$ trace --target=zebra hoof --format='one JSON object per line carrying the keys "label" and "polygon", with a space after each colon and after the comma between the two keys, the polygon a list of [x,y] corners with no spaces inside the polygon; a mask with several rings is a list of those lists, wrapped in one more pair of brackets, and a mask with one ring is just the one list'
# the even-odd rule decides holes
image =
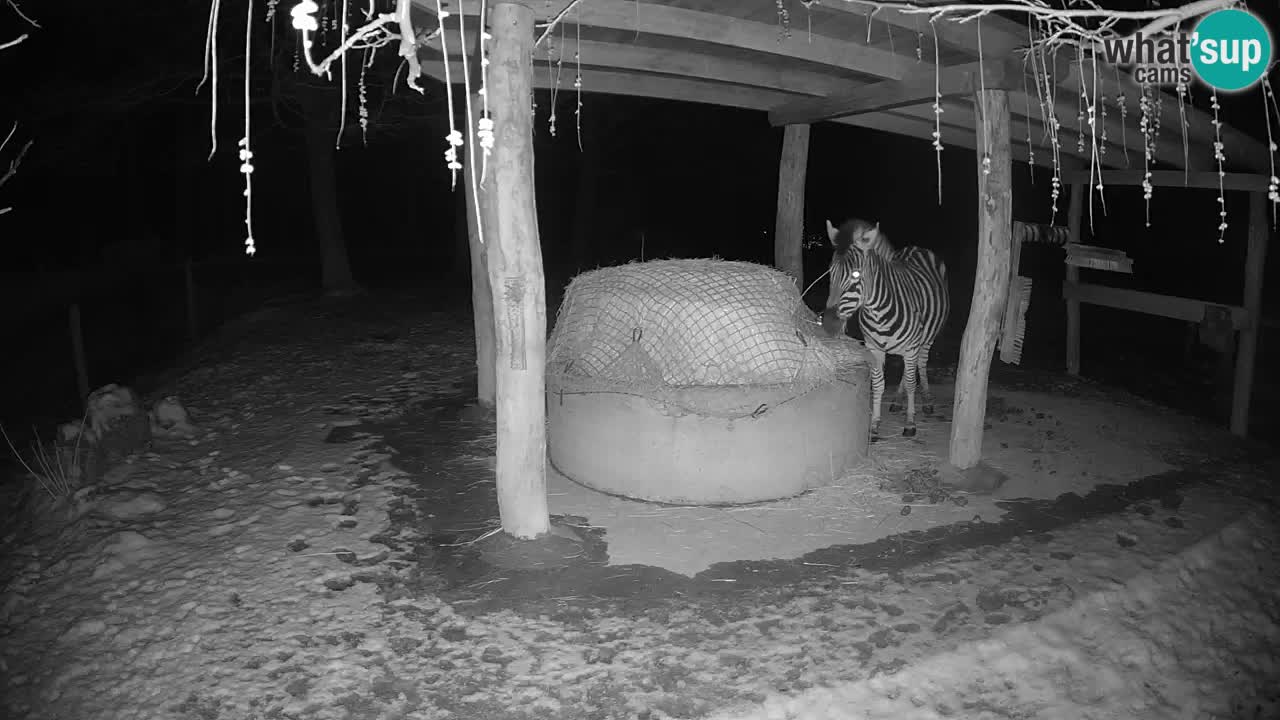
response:
{"label": "zebra hoof", "polygon": [[902,433],[904,437],[915,437],[917,431],[915,426],[909,426],[904,428]]}

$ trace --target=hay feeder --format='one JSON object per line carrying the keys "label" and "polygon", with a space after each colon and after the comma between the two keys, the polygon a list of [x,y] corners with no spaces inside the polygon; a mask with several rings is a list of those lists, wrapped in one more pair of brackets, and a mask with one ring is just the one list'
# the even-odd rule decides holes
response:
{"label": "hay feeder", "polygon": [[700,259],[654,261],[600,269],[577,276],[569,286],[549,344],[547,371],[548,452],[554,469],[580,484],[607,493],[656,502],[699,505],[748,503],[789,497],[836,480],[846,467],[867,455],[870,424],[869,358],[861,345],[847,338],[825,338],[790,277],[769,267],[748,263]]}

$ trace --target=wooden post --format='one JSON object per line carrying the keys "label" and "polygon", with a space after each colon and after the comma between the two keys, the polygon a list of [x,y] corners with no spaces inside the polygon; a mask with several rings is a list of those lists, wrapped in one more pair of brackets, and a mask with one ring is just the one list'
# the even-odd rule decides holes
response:
{"label": "wooden post", "polygon": [[[1066,368],[1069,375],[1078,376],[1080,372],[1080,300],[1068,298],[1066,302],[1067,329],[1066,350]],[[1072,183],[1069,187],[1068,232],[1068,243],[1080,243],[1083,214],[1083,201],[1087,186],[1082,183]],[[1073,284],[1079,283],[1079,267],[1072,265],[1066,265],[1066,282]]]}
{"label": "wooden post", "polygon": [[492,40],[487,90],[495,131],[495,141],[488,167],[491,182],[482,206],[489,205],[495,222],[485,239],[496,332],[497,496],[503,531],[516,538],[529,539],[545,533],[550,529],[545,487],[546,475],[545,385],[546,291],[535,211],[532,102],[533,10],[523,2],[499,0],[492,5]]}
{"label": "wooden post", "polygon": [[[493,241],[495,222],[491,212],[493,204],[485,201],[486,194],[494,192],[493,173],[486,174],[485,188],[480,187],[480,178],[474,177],[475,163],[481,161],[481,153],[477,150],[474,159],[469,155],[463,159],[464,171],[464,203],[465,223],[470,261],[471,294],[476,354],[477,386],[477,403],[483,407],[492,408],[496,406],[494,302],[487,268],[486,243]],[[472,95],[473,108],[481,108],[483,101],[477,93]],[[469,133],[468,147],[476,147],[474,127]],[[476,216],[478,200],[480,216]]]}
{"label": "wooden post", "polygon": [[775,234],[775,266],[795,279],[799,287],[803,290],[803,246],[805,203],[805,185],[809,148],[810,128],[809,124],[791,124],[785,126],[783,143],[780,157]]}
{"label": "wooden post", "polygon": [[81,316],[81,311],[78,303],[74,303],[70,306],[69,315],[69,329],[72,345],[74,363],[78,390],[82,408],[89,395],[89,385],[87,371],[87,363],[82,331]]}
{"label": "wooden post", "polygon": [[[977,92],[978,187],[979,213],[977,268],[969,316],[963,337],[956,377],[955,399],[950,442],[950,464],[962,470],[972,468],[980,462],[989,373],[1009,285],[1012,244],[1011,180],[1012,172],[1008,91],[988,90]],[[984,169],[982,150],[985,146],[990,160],[989,168]]]}
{"label": "wooden post", "polygon": [[1246,312],[1245,326],[1241,328],[1236,363],[1230,430],[1234,435],[1247,436],[1250,403],[1258,340],[1261,327],[1263,281],[1269,230],[1266,220],[1266,212],[1269,202],[1265,192],[1252,192],[1250,196],[1250,208],[1247,251],[1244,284],[1243,306]]}
{"label": "wooden post", "polygon": [[[496,356],[493,296],[488,274],[487,243],[496,226],[492,203],[486,202],[486,196],[493,191],[493,174],[485,174],[484,183],[474,173],[484,160],[476,132],[481,110],[484,106],[484,98],[476,91],[470,98],[472,111],[469,116],[464,113],[464,121],[468,127],[462,162],[464,166],[464,186],[460,225],[465,230],[464,245],[468,255],[476,353],[477,387],[477,402],[481,407],[492,408],[496,407],[496,383],[495,370]],[[469,67],[471,87],[478,89],[483,85],[483,69],[480,61],[482,37],[477,33]]]}

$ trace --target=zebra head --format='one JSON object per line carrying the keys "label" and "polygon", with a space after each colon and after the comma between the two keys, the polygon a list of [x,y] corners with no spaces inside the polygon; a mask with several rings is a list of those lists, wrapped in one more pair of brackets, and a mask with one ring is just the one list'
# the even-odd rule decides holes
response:
{"label": "zebra head", "polygon": [[833,336],[839,336],[844,334],[848,319],[856,313],[861,303],[864,253],[878,246],[882,239],[878,223],[873,224],[859,219],[850,219],[837,228],[828,220],[826,225],[833,252],[829,268],[829,291],[822,317],[822,324],[827,333]]}

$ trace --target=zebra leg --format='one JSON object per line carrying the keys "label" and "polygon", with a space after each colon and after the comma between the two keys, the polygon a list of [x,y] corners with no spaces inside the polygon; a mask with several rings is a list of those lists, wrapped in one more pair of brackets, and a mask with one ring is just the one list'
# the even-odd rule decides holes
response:
{"label": "zebra leg", "polygon": [[906,424],[903,430],[903,436],[912,438],[916,435],[915,412],[915,398],[916,380],[915,376],[917,357],[917,352],[909,352],[904,355],[904,382],[907,398],[907,413]]}
{"label": "zebra leg", "polygon": [[888,411],[892,413],[902,410],[906,403],[906,395],[907,373],[906,363],[904,358],[904,365],[903,374],[899,384],[893,401],[890,402]]}
{"label": "zebra leg", "polygon": [[883,368],[885,356],[883,352],[871,350],[872,360],[870,373],[872,384],[872,402],[871,435],[872,443],[879,438],[879,429],[881,418],[881,404],[885,385]]}
{"label": "zebra leg", "polygon": [[923,414],[928,415],[934,414],[934,409],[933,400],[927,376],[927,366],[930,349],[930,345],[925,345],[919,351],[917,362],[917,367],[919,374],[919,382],[923,404],[921,409]]}

